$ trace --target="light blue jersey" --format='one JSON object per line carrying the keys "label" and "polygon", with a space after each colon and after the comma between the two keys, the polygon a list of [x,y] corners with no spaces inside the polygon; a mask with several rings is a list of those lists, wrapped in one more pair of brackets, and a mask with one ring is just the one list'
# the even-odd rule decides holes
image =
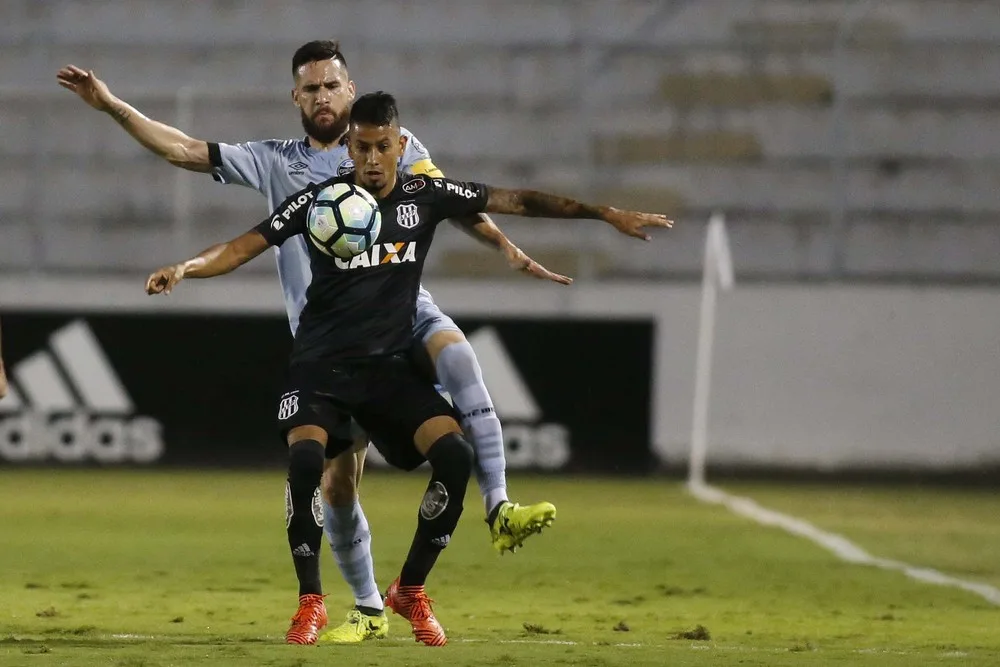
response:
{"label": "light blue jersey", "polygon": [[[317,183],[337,175],[342,175],[353,170],[353,162],[348,156],[346,143],[327,150],[314,150],[303,137],[299,139],[253,141],[235,144],[210,144],[209,149],[214,167],[212,172],[216,181],[241,185],[257,190],[268,199],[268,214],[288,197],[311,183]],[[311,279],[310,263],[305,237],[300,235],[275,248],[278,273],[290,326],[293,336],[297,330],[300,316],[306,302],[306,291]],[[401,134],[408,139],[406,149],[399,163],[400,173],[441,175],[433,163],[429,153],[407,129],[401,127]],[[421,287],[421,296],[431,297]]]}

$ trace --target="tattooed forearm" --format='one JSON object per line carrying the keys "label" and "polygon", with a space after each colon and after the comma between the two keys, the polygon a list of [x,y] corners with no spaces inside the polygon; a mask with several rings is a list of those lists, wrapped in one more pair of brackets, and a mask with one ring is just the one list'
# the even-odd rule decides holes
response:
{"label": "tattooed forearm", "polygon": [[532,217],[603,219],[604,207],[588,205],[575,200],[532,190],[511,190],[491,188],[486,211],[490,212]]}
{"label": "tattooed forearm", "polygon": [[114,120],[123,126],[128,121],[131,116],[130,110],[124,106],[115,106],[108,112]]}

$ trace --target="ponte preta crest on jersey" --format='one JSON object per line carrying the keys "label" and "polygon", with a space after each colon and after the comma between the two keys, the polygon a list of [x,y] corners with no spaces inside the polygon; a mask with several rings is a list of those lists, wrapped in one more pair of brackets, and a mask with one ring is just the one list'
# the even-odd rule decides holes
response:
{"label": "ponte preta crest on jersey", "polygon": [[418,210],[418,206],[414,203],[402,203],[397,206],[397,221],[400,226],[406,229],[411,229],[417,226],[420,222]]}

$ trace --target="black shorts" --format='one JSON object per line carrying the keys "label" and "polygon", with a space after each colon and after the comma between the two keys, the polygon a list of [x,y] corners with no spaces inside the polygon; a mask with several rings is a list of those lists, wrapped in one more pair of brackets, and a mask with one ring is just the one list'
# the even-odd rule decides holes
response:
{"label": "black shorts", "polygon": [[409,355],[393,355],[348,363],[306,362],[295,364],[290,367],[278,408],[278,429],[284,442],[290,429],[310,425],[323,428],[328,433],[327,458],[333,458],[349,448],[352,442],[351,417],[368,433],[374,445],[391,465],[409,471],[426,461],[416,448],[413,439],[418,428],[429,419],[439,416],[457,417],[455,411],[423,376],[419,374]]}

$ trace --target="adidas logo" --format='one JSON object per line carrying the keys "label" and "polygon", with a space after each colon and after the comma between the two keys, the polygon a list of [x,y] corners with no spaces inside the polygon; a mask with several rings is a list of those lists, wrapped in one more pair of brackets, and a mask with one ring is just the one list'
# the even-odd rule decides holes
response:
{"label": "adidas logo", "polygon": [[36,352],[9,368],[9,394],[0,401],[0,458],[12,462],[24,462],[51,459],[67,462],[92,460],[103,463],[135,462],[148,463],[158,460],[163,454],[162,425],[150,417],[133,417],[135,406],[89,326],[81,319],[58,330],[50,337],[48,348]]}
{"label": "adidas logo", "polygon": [[292,556],[307,557],[315,556],[315,552],[310,548],[308,544],[304,543],[292,550]]}
{"label": "adidas logo", "polygon": [[560,424],[542,422],[543,414],[535,398],[505,346],[496,328],[486,325],[467,337],[482,367],[483,378],[494,404],[497,415],[503,424],[505,455],[508,469],[536,467],[546,469],[559,469],[567,464],[571,455],[569,430]]}

